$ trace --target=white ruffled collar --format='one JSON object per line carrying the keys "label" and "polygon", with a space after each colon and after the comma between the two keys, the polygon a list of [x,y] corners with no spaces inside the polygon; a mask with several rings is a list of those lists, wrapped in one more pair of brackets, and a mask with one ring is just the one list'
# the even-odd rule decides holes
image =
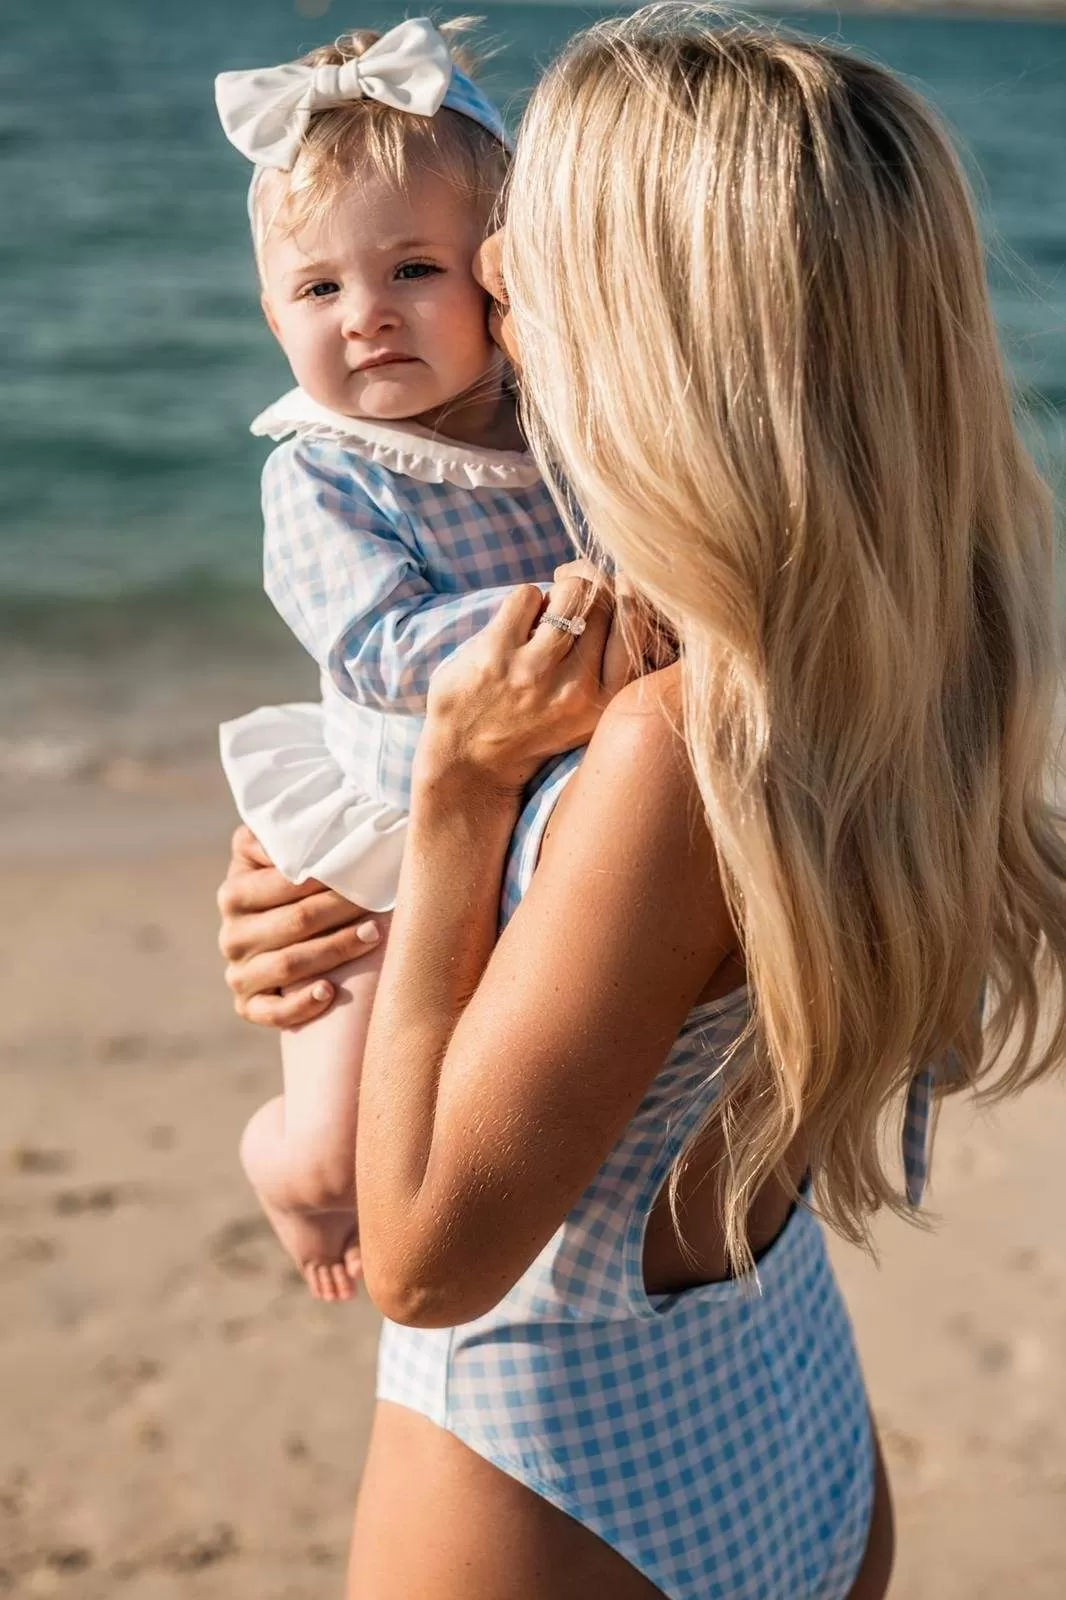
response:
{"label": "white ruffled collar", "polygon": [[425,483],[447,483],[462,487],[520,488],[535,485],[541,476],[531,456],[526,451],[501,451],[469,446],[437,435],[412,422],[392,424],[349,417],[321,406],[299,388],[295,388],[262,412],[251,424],[251,433],[279,440],[294,434],[300,438],[330,440],[344,444],[372,462]]}

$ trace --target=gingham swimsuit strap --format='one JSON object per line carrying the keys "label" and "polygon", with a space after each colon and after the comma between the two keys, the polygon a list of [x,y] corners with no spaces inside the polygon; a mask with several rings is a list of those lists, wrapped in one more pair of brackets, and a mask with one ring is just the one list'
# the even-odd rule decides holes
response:
{"label": "gingham swimsuit strap", "polygon": [[927,1184],[931,1158],[934,1106],[937,1083],[937,1069],[935,1064],[929,1064],[914,1076],[908,1090],[904,1113],[902,1135],[902,1150],[906,1195],[909,1204],[913,1207],[921,1206]]}
{"label": "gingham swimsuit strap", "polygon": [[[913,1206],[919,1206],[922,1202],[930,1170],[937,1093],[949,1085],[962,1081],[964,1074],[963,1064],[956,1050],[948,1050],[940,1063],[930,1063],[915,1075],[909,1087],[904,1114],[902,1141],[907,1200]],[[978,1029],[982,1029],[988,989],[987,979],[981,983],[973,1020]]]}

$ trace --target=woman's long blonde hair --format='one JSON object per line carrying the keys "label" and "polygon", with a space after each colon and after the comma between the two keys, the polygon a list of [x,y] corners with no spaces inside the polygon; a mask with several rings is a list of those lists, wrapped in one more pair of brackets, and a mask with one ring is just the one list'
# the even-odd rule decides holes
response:
{"label": "woman's long blonde hair", "polygon": [[[1066,850],[1046,773],[1056,680],[1051,498],[1020,441],[992,318],[973,204],[953,146],[928,105],[891,73],[834,48],[674,5],[595,25],[546,74],[527,111],[513,173],[505,269],[523,361],[531,433],[543,462],[565,473],[595,538],[677,630],[682,646],[686,736],[748,968],[754,1010],[749,1046],[723,1100],[725,1225],[733,1265],[745,1264],[744,1223],[752,1195],[804,1128],[819,1208],[846,1237],[863,1240],[877,1206],[907,1207],[881,1134],[919,1068],[955,1054],[955,1081],[1014,1092],[1060,1063],[1066,1049]],[[984,1050],[973,1020],[987,978]]]}

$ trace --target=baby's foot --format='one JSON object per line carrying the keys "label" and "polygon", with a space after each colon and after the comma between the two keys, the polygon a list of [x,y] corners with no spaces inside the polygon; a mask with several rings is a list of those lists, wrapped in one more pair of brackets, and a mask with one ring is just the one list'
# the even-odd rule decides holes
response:
{"label": "baby's foot", "polygon": [[313,1298],[326,1301],[347,1301],[354,1298],[362,1272],[355,1215],[351,1209],[332,1211],[286,1211],[272,1205],[260,1191],[259,1199],[281,1243],[296,1264],[308,1287]]}

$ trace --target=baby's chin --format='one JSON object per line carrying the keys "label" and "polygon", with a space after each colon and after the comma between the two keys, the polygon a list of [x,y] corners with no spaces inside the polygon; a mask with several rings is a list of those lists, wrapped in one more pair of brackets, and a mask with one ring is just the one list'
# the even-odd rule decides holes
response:
{"label": "baby's chin", "polygon": [[408,373],[402,366],[394,372],[361,376],[359,382],[348,382],[342,408],[345,414],[371,421],[400,421],[412,418],[445,402],[450,397],[441,392],[440,385],[427,381],[424,370]]}

